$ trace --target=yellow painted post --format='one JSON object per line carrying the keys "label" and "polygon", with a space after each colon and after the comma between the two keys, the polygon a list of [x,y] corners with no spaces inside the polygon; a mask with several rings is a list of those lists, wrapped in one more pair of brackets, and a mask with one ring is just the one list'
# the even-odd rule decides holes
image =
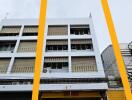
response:
{"label": "yellow painted post", "polygon": [[47,0],[41,0],[40,16],[39,23],[38,36],[37,45],[36,56],[35,65],[34,78],[33,85],[32,96],[32,100],[38,100],[39,92],[40,78],[41,71],[42,61],[43,50],[44,36],[46,19],[46,12],[47,4]]}
{"label": "yellow painted post", "polygon": [[132,96],[129,82],[128,81],[127,73],[125,67],[122,56],[120,50],[117,38],[116,33],[114,26],[114,24],[112,20],[112,18],[109,7],[108,2],[107,0],[101,0],[102,5],[106,19],[107,25],[108,25],[108,29],[110,34],[111,39],[114,51],[118,66],[118,67],[122,81],[124,89],[124,90],[127,100],[132,100]]}

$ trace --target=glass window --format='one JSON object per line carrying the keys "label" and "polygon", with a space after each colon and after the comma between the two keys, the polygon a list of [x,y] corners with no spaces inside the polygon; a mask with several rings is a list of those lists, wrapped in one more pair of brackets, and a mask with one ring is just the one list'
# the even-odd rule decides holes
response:
{"label": "glass window", "polygon": [[57,69],[62,69],[62,63],[58,63]]}
{"label": "glass window", "polygon": [[80,44],[77,44],[76,47],[77,50],[81,50],[81,48]]}
{"label": "glass window", "polygon": [[72,44],[71,47],[71,49],[76,49],[76,48],[75,44]]}
{"label": "glass window", "polygon": [[58,50],[62,50],[62,45],[58,45]]}
{"label": "glass window", "polygon": [[53,50],[52,46],[50,44],[48,47],[47,45],[47,50]]}
{"label": "glass window", "polygon": [[71,30],[71,34],[74,34],[74,32],[75,31]]}
{"label": "glass window", "polygon": [[85,44],[82,44],[81,46],[82,50],[86,50],[86,48]]}
{"label": "glass window", "polygon": [[68,67],[68,62],[64,62],[63,65],[63,67]]}
{"label": "glass window", "polygon": [[88,30],[86,28],[84,31],[84,34],[88,34]]}
{"label": "glass window", "polygon": [[63,45],[63,50],[68,50],[68,46],[67,45]]}
{"label": "glass window", "polygon": [[48,63],[44,63],[44,68],[47,68],[48,67]]}
{"label": "glass window", "polygon": [[46,67],[47,66],[48,67],[52,67],[52,64],[51,63],[47,63]]}
{"label": "glass window", "polygon": [[52,69],[56,69],[56,63],[52,63]]}
{"label": "glass window", "polygon": [[53,50],[57,50],[57,46],[55,44],[53,47]]}
{"label": "glass window", "polygon": [[86,49],[93,49],[91,47],[92,45],[91,44],[87,44],[86,47]]}
{"label": "glass window", "polygon": [[84,31],[82,30],[80,30],[80,35],[84,35]]}
{"label": "glass window", "polygon": [[75,35],[79,35],[79,33],[76,29],[75,31]]}

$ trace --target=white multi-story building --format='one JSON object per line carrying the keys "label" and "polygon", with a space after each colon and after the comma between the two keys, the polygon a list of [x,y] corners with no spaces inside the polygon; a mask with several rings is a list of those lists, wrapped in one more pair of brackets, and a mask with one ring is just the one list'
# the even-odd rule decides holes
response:
{"label": "white multi-story building", "polygon": [[[91,100],[90,98],[94,98],[92,100],[105,100],[105,92],[107,89],[107,83],[104,81],[105,77],[104,71],[102,63],[95,34],[94,27],[92,21],[92,17],[85,19],[47,19],[46,22],[45,33],[41,33],[45,36],[43,47],[43,66],[41,66],[41,70],[40,93],[40,99],[50,98],[54,98],[57,94],[56,98],[65,98],[65,96],[69,98],[73,97],[78,98],[89,98],[86,100]],[[9,20],[3,20],[0,24],[0,93],[4,93],[9,92],[11,93],[30,92],[32,91],[32,87],[34,72],[35,55],[37,38],[38,32],[38,20],[30,19],[13,19]],[[64,92],[63,96],[59,94]],[[26,100],[25,98],[21,100]]]}

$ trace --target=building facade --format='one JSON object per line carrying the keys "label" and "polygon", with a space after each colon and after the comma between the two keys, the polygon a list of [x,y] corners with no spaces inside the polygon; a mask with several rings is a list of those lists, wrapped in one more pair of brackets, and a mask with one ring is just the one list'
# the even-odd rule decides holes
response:
{"label": "building facade", "polygon": [[[45,36],[43,47],[43,66],[41,66],[40,94],[40,99],[43,100],[59,99],[68,98],[75,98],[75,99],[79,98],[82,100],[84,99],[91,100],[106,100],[106,95],[105,93],[108,87],[106,82],[104,81],[105,77],[104,71],[101,58],[99,51],[94,29],[91,17],[87,19],[47,19],[46,22],[45,33],[41,33]],[[36,47],[38,31],[38,20],[30,19],[24,19],[18,20],[13,19],[11,20],[3,20],[0,24],[0,93],[1,93],[0,97],[5,98],[4,94],[7,93],[13,97],[15,92],[19,98],[25,93],[30,95],[27,96],[28,99],[18,99],[21,100],[27,100],[31,99],[31,95],[33,80],[34,70],[34,66],[36,55]],[[8,100],[7,98],[3,100]]]}
{"label": "building facade", "polygon": [[[102,59],[103,63],[106,76],[108,80],[108,84],[109,88],[108,92],[108,96],[110,99],[111,100],[126,100],[125,95],[124,93],[122,84],[120,76],[118,69],[118,68],[115,56],[114,54],[112,45],[108,46],[102,53]],[[131,46],[132,48],[132,43],[123,43],[119,44],[120,46],[120,48],[124,62],[125,66],[126,66],[126,70],[128,74],[128,78],[131,85],[132,85],[132,50]],[[115,95],[116,94],[118,95]]]}

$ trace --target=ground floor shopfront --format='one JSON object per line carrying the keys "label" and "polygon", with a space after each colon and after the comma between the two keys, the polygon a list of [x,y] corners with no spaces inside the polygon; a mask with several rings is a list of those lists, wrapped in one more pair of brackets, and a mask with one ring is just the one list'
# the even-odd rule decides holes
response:
{"label": "ground floor shopfront", "polygon": [[41,92],[40,96],[40,100],[107,100],[106,92],[104,91],[62,91],[60,92]]}
{"label": "ground floor shopfront", "polygon": [[[103,91],[55,91],[43,92],[41,91],[39,96],[39,100],[107,100],[106,97],[105,93],[107,92]],[[32,93],[30,92],[1,92],[0,95],[0,100],[31,100]]]}
{"label": "ground floor shopfront", "polygon": [[[114,90],[109,89],[107,92],[103,91],[64,91],[56,92],[58,91],[54,92],[53,91],[51,92],[52,91],[48,92],[41,92],[39,96],[39,100],[126,100],[126,98],[123,90],[112,89]],[[0,100],[31,100],[32,93],[30,92],[0,92]]]}

